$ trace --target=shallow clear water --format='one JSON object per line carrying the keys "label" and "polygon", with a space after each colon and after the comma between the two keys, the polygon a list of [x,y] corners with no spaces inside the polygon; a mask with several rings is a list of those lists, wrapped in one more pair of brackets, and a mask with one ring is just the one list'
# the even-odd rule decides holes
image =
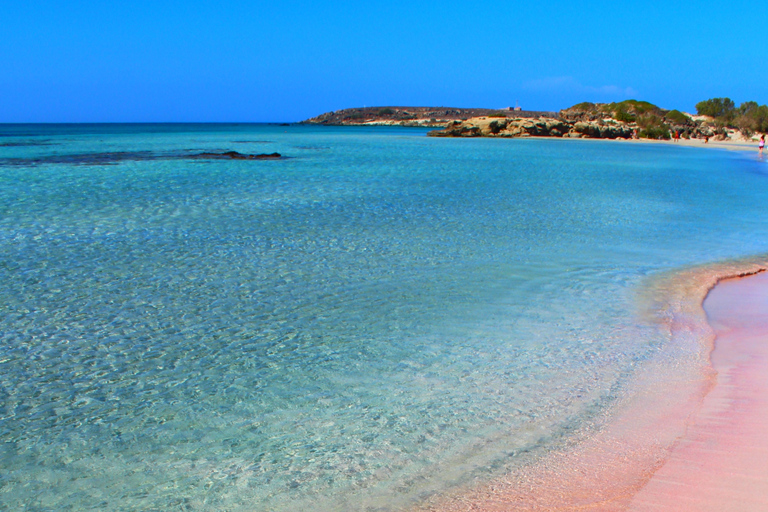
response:
{"label": "shallow clear water", "polygon": [[[641,320],[636,305],[637,291],[648,276],[692,265],[768,252],[768,165],[754,154],[616,142],[547,140],[431,139],[420,129],[236,125],[134,125],[120,126],[4,125],[0,133],[0,510],[299,510],[397,510],[447,487],[495,474],[543,451],[590,421],[622,393],[627,376],[667,341],[664,334]],[[265,161],[191,160],[183,157],[196,151],[281,152],[287,159]]]}

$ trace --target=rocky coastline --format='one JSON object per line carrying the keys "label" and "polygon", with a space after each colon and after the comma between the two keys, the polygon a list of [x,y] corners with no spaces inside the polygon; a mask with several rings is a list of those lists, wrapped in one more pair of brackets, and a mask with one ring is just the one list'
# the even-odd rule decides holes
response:
{"label": "rocky coastline", "polygon": [[667,111],[647,103],[630,100],[619,104],[598,104],[584,103],[561,111],[555,116],[542,116],[535,118],[513,118],[490,116],[480,116],[461,121],[453,121],[441,130],[432,131],[428,135],[436,137],[550,137],[616,139],[644,138],[659,139],[668,139],[677,135],[682,138],[713,138],[728,135],[719,132],[712,119],[705,116],[694,116],[677,111]]}
{"label": "rocky coastline", "polygon": [[512,117],[530,119],[549,116],[558,116],[557,112],[526,111],[510,109],[464,108],[438,107],[366,107],[344,109],[325,113],[301,122],[304,124],[311,124],[337,126],[399,126],[443,128],[456,121],[463,121],[473,118],[485,116]]}
{"label": "rocky coastline", "polygon": [[617,103],[581,103],[558,112],[526,111],[509,108],[499,109],[432,107],[369,107],[344,109],[325,113],[301,122],[307,124],[338,126],[404,126],[437,128],[427,134],[434,137],[546,137],[609,139],[669,139],[677,136],[683,139],[726,140],[754,140],[753,134],[729,127],[709,116],[688,114],[675,110],[666,110],[644,101],[627,100]]}
{"label": "rocky coastline", "polygon": [[477,117],[462,121],[454,121],[443,129],[429,132],[428,136],[441,137],[528,137],[532,136],[545,137],[594,138],[631,138],[634,134],[634,129],[625,123],[609,120],[580,121],[572,123],[559,118],[551,118],[543,117],[536,119],[501,119],[489,117]]}

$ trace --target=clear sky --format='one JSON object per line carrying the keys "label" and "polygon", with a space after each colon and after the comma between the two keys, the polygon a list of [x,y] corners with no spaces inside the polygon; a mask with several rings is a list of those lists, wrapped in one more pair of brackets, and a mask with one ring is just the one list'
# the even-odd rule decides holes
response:
{"label": "clear sky", "polygon": [[582,2],[574,0],[541,2],[377,0],[337,1],[274,0],[270,1],[122,0],[5,0],[0,2],[0,122],[59,122],[226,121],[249,122],[297,121],[332,110],[361,106],[439,106],[499,108],[518,104],[530,110],[559,110],[581,101],[608,102],[632,98],[691,112],[698,101],[727,95],[738,104],[750,100],[768,104],[765,40],[768,9],[757,2]]}

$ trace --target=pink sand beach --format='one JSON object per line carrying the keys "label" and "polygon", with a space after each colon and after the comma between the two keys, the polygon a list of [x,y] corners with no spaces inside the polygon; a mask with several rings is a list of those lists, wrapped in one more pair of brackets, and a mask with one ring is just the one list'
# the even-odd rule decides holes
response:
{"label": "pink sand beach", "polygon": [[764,262],[713,266],[681,273],[653,290],[665,289],[673,313],[663,321],[674,339],[663,358],[637,373],[634,395],[620,404],[600,428],[586,433],[574,444],[500,479],[428,504],[426,510],[449,512],[474,511],[768,511],[768,276]]}
{"label": "pink sand beach", "polygon": [[715,347],[711,355],[712,365],[717,373],[717,384],[705,397],[689,423],[686,433],[675,445],[667,461],[632,499],[628,511],[768,511],[768,274],[763,273],[752,277],[722,281],[710,293],[703,304],[709,321],[716,334]]}

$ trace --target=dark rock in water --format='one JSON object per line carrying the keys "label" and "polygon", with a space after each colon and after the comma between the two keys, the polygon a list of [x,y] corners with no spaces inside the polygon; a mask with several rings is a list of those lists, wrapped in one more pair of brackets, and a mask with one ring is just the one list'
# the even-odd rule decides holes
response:
{"label": "dark rock in water", "polygon": [[58,164],[91,166],[104,165],[112,165],[124,161],[141,161],[158,159],[151,152],[143,151],[134,151],[132,152],[109,152],[76,154],[51,155],[29,158],[12,158],[0,159],[0,165],[17,166],[33,166],[49,164]]}
{"label": "dark rock in water", "polygon": [[205,152],[193,154],[173,152],[128,151],[124,152],[109,152],[62,155],[51,155],[29,158],[0,158],[0,166],[34,166],[50,164],[60,164],[84,166],[112,165],[127,161],[180,160],[192,159],[199,160],[225,159],[230,160],[275,160],[283,158],[280,153],[262,154],[243,154],[235,151],[221,152]]}
{"label": "dark rock in water", "polygon": [[243,154],[236,151],[230,151],[221,153],[211,152],[205,152],[189,156],[189,158],[196,159],[222,159],[245,160],[279,159],[283,156],[279,153],[263,154]]}
{"label": "dark rock in water", "polygon": [[42,146],[46,146],[53,145],[53,143],[46,141],[40,141],[30,140],[28,141],[1,142],[0,143],[0,147],[25,147]]}

